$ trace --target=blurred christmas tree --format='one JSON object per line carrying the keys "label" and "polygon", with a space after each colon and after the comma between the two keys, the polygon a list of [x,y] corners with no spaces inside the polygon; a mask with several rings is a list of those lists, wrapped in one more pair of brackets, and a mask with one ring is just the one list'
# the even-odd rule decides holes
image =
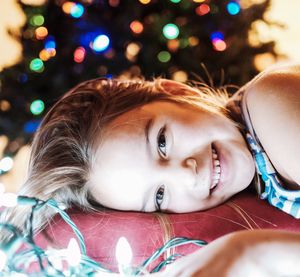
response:
{"label": "blurred christmas tree", "polygon": [[225,72],[225,83],[242,85],[258,73],[253,62],[255,55],[268,52],[275,56],[273,42],[261,43],[257,46],[251,46],[248,41],[248,33],[254,21],[263,20],[263,16],[270,4],[270,0],[260,1],[260,4],[250,5],[250,0],[244,1],[248,6],[243,5],[239,0],[222,1],[216,0],[133,0],[129,1],[113,0],[99,0],[71,1],[55,0],[38,7],[22,5],[27,17],[27,22],[22,31],[23,57],[22,63],[1,72],[0,103],[1,114],[0,123],[0,132],[11,139],[6,151],[14,154],[21,145],[28,142],[45,112],[64,92],[81,81],[102,76],[112,76],[131,77],[143,75],[149,78],[160,75],[180,81],[195,79],[195,75],[204,76],[203,63],[217,85],[223,77],[221,73]]}

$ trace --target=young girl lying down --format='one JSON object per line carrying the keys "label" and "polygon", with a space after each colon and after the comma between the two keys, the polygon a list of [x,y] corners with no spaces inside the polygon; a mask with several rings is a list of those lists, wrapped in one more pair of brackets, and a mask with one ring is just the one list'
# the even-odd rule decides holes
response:
{"label": "young girl lying down", "polygon": [[[173,81],[159,78],[152,81],[125,81],[100,78],[82,83],[65,94],[52,108],[47,114],[33,140],[28,179],[19,193],[44,199],[53,198],[67,206],[78,205],[87,209],[96,209],[100,205],[113,209],[151,212],[156,211],[182,213],[204,210],[219,205],[235,194],[245,189],[250,185],[255,185],[262,199],[266,199],[272,205],[296,218],[300,217],[300,67],[295,65],[265,71],[243,87],[230,99],[224,90],[214,90],[204,85],[194,87]],[[286,237],[293,241],[292,246],[300,247],[300,236],[277,232],[267,236],[257,231],[253,231],[256,235],[254,240],[252,233],[236,234],[246,239],[237,240],[249,245],[255,244],[253,240],[263,242],[267,239],[287,246]],[[21,227],[26,210],[18,208],[7,215],[12,222]],[[41,228],[52,215],[48,210],[42,210],[36,223],[36,229]],[[213,243],[208,248],[215,248]]]}

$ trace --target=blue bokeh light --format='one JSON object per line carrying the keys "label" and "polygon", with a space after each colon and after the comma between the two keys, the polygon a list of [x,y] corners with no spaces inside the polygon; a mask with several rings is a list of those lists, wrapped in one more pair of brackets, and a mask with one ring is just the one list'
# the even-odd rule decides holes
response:
{"label": "blue bokeh light", "polygon": [[75,18],[79,18],[83,15],[84,11],[84,7],[79,3],[78,3],[71,8],[71,13],[70,11],[71,16]]}
{"label": "blue bokeh light", "polygon": [[210,38],[212,41],[217,40],[224,40],[224,34],[222,32],[218,31],[211,33]]}
{"label": "blue bokeh light", "polygon": [[92,49],[97,52],[101,52],[106,50],[109,46],[110,42],[110,40],[108,36],[101,34],[103,35],[98,35],[94,40],[92,44]]}
{"label": "blue bokeh light", "polygon": [[56,44],[53,36],[48,36],[45,41],[44,44],[45,49],[54,49],[56,48]]}
{"label": "blue bokeh light", "polygon": [[39,120],[33,120],[29,121],[25,123],[23,128],[24,132],[31,134],[35,132],[39,126],[41,121]]}
{"label": "blue bokeh light", "polygon": [[240,5],[236,2],[229,2],[227,5],[227,10],[229,14],[234,15],[238,14],[240,11]]}

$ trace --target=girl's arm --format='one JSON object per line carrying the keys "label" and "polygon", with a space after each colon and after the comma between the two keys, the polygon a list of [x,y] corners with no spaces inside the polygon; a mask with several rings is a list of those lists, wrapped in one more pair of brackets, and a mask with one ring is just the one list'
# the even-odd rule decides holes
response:
{"label": "girl's arm", "polygon": [[173,264],[164,272],[157,274],[157,277],[172,276],[176,277],[197,276],[201,277],[212,276],[241,276],[245,277],[249,276],[300,276],[300,234],[295,233],[267,230],[252,230],[250,231],[241,231],[224,236],[214,241],[208,245],[192,254],[180,259]]}
{"label": "girl's arm", "polygon": [[246,100],[252,122],[257,135],[271,161],[276,169],[290,188],[300,189],[300,96],[300,65],[282,67],[270,70],[260,75],[245,86],[247,98]]}

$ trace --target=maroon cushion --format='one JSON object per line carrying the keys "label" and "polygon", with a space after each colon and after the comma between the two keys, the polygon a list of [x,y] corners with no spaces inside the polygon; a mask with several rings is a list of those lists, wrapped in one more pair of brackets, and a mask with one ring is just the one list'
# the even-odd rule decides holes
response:
{"label": "maroon cushion", "polygon": [[[77,209],[69,210],[68,213],[72,219],[84,236],[87,249],[87,255],[109,268],[115,270],[115,247],[119,238],[124,235],[127,238],[133,250],[133,264],[138,265],[151,255],[156,249],[160,247],[171,238],[179,236],[194,239],[200,239],[209,242],[225,234],[239,230],[250,229],[278,229],[296,231],[300,231],[300,226],[299,221],[273,207],[250,192],[242,192],[224,204],[215,208],[206,211],[182,214],[171,214],[128,212],[112,211],[112,210],[96,213],[85,213]],[[37,243],[44,248],[50,244],[55,247],[67,247],[70,238],[75,236],[70,227],[58,216],[54,220],[47,228],[45,232],[39,234],[36,239]],[[194,245],[189,244],[187,245],[178,247],[165,255],[160,261],[168,255],[175,253],[188,254],[200,248]],[[49,242],[48,236],[52,238],[53,242]]]}

